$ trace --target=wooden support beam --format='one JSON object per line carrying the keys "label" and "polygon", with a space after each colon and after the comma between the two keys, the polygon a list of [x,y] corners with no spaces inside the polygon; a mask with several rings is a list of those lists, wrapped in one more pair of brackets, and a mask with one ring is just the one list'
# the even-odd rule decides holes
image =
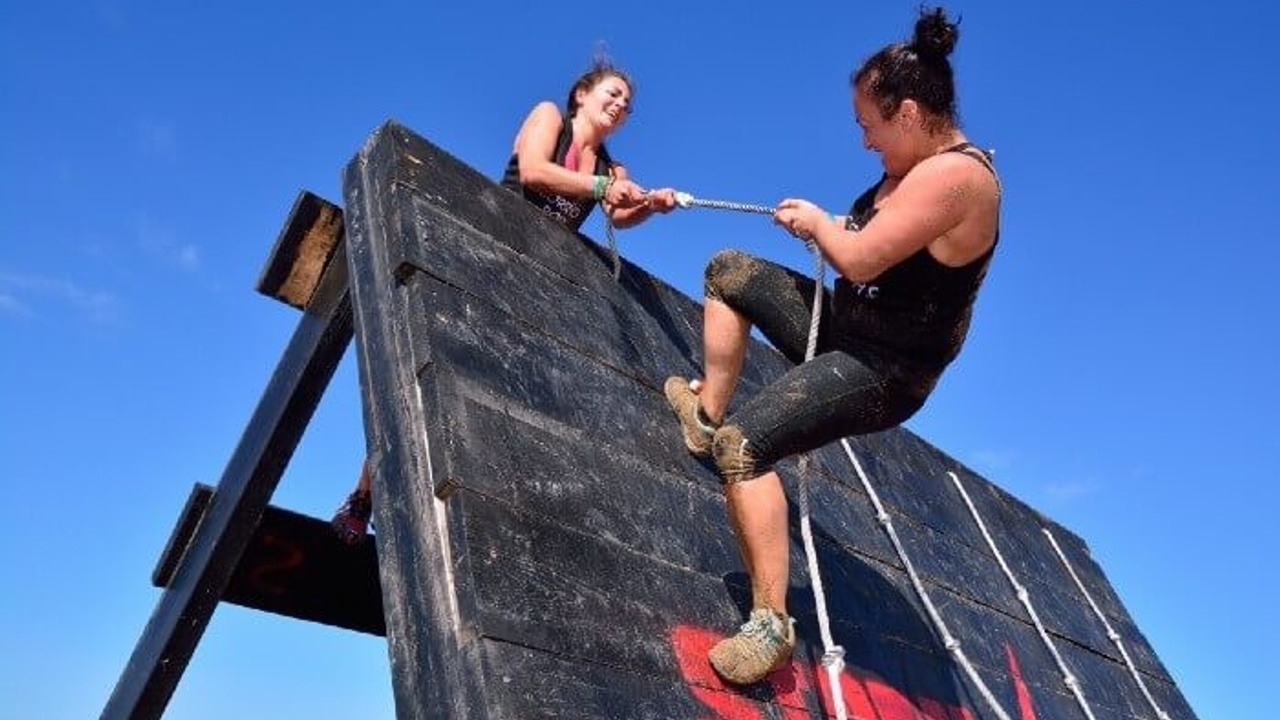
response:
{"label": "wooden support beam", "polygon": [[299,309],[304,309],[310,302],[324,270],[332,259],[344,235],[342,211],[338,206],[304,189],[299,195],[259,277],[257,291]]}
{"label": "wooden support beam", "polygon": [[353,334],[345,254],[337,251],[327,267],[218,484],[217,489],[138,642],[100,717],[104,720],[154,720],[162,714],[241,558],[255,531],[263,513]]}
{"label": "wooden support beam", "polygon": [[[341,542],[327,521],[268,505],[220,600],[241,606],[384,637],[385,627],[375,544],[372,537],[354,547]],[[155,587],[170,587],[175,571],[213,499],[214,487],[197,483],[151,579]]]}

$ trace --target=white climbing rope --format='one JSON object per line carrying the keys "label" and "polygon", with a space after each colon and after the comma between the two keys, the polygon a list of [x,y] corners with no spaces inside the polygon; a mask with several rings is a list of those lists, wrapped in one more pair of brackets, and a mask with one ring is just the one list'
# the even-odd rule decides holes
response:
{"label": "white climbing rope", "polygon": [[986,525],[956,473],[948,471],[949,475],[964,501],[987,544],[1035,626],[1043,642],[1055,660],[1063,676],[1064,683],[1075,697],[1087,720],[1095,720],[1095,716],[1084,696],[1078,680],[1071,671],[1046,629],[1031,601],[1029,591],[1017,579],[991,536]]}
{"label": "white climbing rope", "polygon": [[992,710],[1000,720],[1011,720],[1011,716],[1003,709],[998,700],[978,674],[973,664],[965,654],[958,639],[953,636],[931,600],[905,550],[893,526],[892,521],[871,484],[847,439],[842,439],[841,443],[873,505],[876,511],[876,518],[882,525],[905,568],[915,590],[945,647],[953,656]]}
{"label": "white climbing rope", "polygon": [[1102,624],[1108,637],[1117,648],[1128,668],[1133,678],[1153,710],[1161,720],[1170,720],[1169,714],[1160,707],[1146,685],[1127,651],[1119,634],[1115,631],[1078,576],[1073,566],[1063,552],[1049,528],[1042,528],[1042,531],[1048,539],[1055,552],[1091,608]]}
{"label": "white climbing rope", "polygon": [[704,208],[729,210],[742,212],[773,215],[777,208],[756,204],[741,203],[719,200],[699,199],[686,192],[675,192],[676,203],[682,208],[700,207]]}
{"label": "white climbing rope", "polygon": [[[891,518],[885,509],[847,439],[842,438],[841,443],[876,511],[876,518],[881,523],[908,575],[915,590],[944,646],[953,656],[999,720],[1012,720],[1010,716],[984,682],[937,610],[932,601],[893,526]],[[839,671],[843,666],[843,648],[834,644],[829,635],[829,624],[811,536],[807,481],[803,474],[800,483],[801,525],[818,609],[819,621],[825,648],[823,664],[827,666],[838,717],[842,720],[846,717],[842,694],[837,692]],[[811,360],[816,350],[825,278],[825,263],[815,241],[806,238],[805,243],[816,256],[815,291],[805,360]]]}
{"label": "white climbing rope", "polygon": [[[807,455],[800,458],[802,469],[799,482],[799,504],[801,532],[815,604],[821,638],[824,650],[821,662],[828,674],[830,697],[838,720],[848,720],[848,714],[839,680],[844,667],[845,648],[835,643],[830,627],[830,623],[811,525],[808,483],[804,469],[807,464]],[[813,359],[816,349],[826,263],[811,240],[806,242],[815,255],[815,292],[808,341],[805,356],[805,362]],[[698,199],[687,193],[676,192],[676,203],[683,208],[697,207],[772,215],[776,209],[767,206],[716,200]]]}
{"label": "white climbing rope", "polygon": [[[821,662],[828,674],[831,697],[838,720],[847,720],[847,712],[839,679],[844,667],[845,648],[835,643],[830,628],[830,622],[812,531],[807,473],[808,455],[803,455],[800,460],[801,470],[799,482],[799,504],[801,532],[824,651]],[[812,360],[816,352],[825,277],[825,262],[815,243],[811,240],[806,243],[813,252],[815,259],[815,288],[811,320],[804,362]]]}

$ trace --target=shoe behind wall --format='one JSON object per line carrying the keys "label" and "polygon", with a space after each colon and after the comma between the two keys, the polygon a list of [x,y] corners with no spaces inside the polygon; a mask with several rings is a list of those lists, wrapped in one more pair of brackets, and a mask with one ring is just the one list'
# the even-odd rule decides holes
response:
{"label": "shoe behind wall", "polygon": [[349,545],[355,545],[360,543],[367,537],[371,518],[371,500],[369,496],[356,491],[350,494],[336,512],[331,520],[330,525],[341,541]]}

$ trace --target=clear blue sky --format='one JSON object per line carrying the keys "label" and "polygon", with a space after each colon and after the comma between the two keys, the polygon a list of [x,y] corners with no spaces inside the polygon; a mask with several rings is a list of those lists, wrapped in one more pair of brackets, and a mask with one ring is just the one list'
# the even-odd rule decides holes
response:
{"label": "clear blue sky", "polygon": [[[99,713],[159,596],[147,578],[194,481],[216,482],[297,320],[296,312],[254,293],[253,284],[299,189],[341,202],[340,171],[375,127],[393,117],[492,177],[499,174],[522,116],[539,99],[560,100],[600,40],[637,79],[636,114],[610,146],[643,184],[758,204],[801,195],[839,212],[879,171],[862,147],[848,107],[847,75],[870,51],[908,34],[917,2],[734,3],[731,10],[694,3],[222,3],[0,1],[0,478],[7,501],[0,525],[0,698],[0,719],[80,719]],[[964,126],[975,141],[995,148],[1006,188],[1002,238],[966,349],[910,428],[1086,539],[1129,609],[1203,720],[1261,717],[1272,709],[1280,629],[1276,616],[1277,394],[1277,185],[1276,6],[1271,3],[1012,3],[966,0],[948,6],[964,17],[956,59]],[[383,641],[224,605],[215,617],[169,709],[169,719],[394,716]],[[746,247],[807,270],[809,261],[790,238],[759,217],[687,210],[618,235],[624,253],[695,297],[704,263],[720,247]],[[275,497],[276,504],[327,518],[354,478],[364,449],[353,352],[348,354]]]}

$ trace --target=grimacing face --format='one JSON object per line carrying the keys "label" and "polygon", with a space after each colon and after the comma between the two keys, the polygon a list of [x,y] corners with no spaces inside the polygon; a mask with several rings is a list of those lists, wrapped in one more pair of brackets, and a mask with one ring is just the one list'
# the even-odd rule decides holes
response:
{"label": "grimacing face", "polygon": [[630,113],[631,90],[628,84],[618,76],[610,75],[603,78],[589,90],[581,90],[577,92],[578,113],[583,115],[588,121],[609,133],[621,128],[625,123]]}

